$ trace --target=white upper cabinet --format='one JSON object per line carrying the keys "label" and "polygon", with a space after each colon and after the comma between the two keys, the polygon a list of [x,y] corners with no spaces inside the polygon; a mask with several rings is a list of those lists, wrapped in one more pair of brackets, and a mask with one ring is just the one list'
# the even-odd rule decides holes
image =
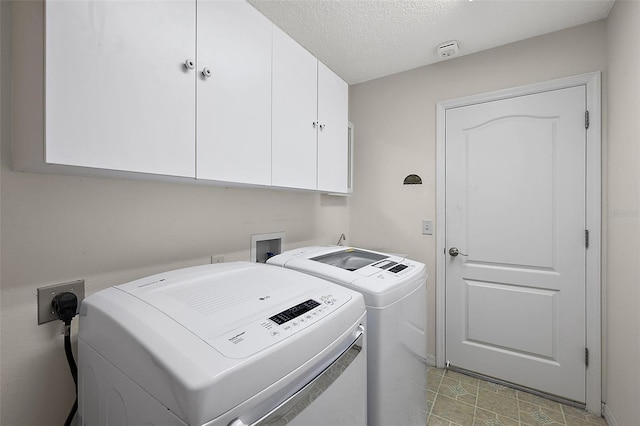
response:
{"label": "white upper cabinet", "polygon": [[116,1],[90,0],[47,0],[15,2],[13,10],[13,57],[15,70],[13,85],[13,157],[15,170],[76,174],[140,176],[251,185],[270,186],[341,193],[348,193],[347,84],[244,0]]}
{"label": "white upper cabinet", "polygon": [[349,178],[349,149],[348,110],[348,85],[334,73],[318,61],[318,186],[318,190],[329,192],[345,193],[349,192],[350,187]]}
{"label": "white upper cabinet", "polygon": [[272,184],[276,186],[306,189],[317,189],[317,59],[280,29],[273,25],[273,91],[272,114],[273,123],[272,136]]}
{"label": "white upper cabinet", "polygon": [[183,66],[186,59],[195,60],[195,33],[196,7],[194,1],[167,2],[110,1],[47,1],[46,6],[45,121],[46,125],[44,159],[46,163],[187,177],[195,177],[195,71]]}
{"label": "white upper cabinet", "polygon": [[273,44],[272,163],[272,185],[277,186],[320,190],[326,192],[348,193],[349,189],[348,182],[348,85],[301,46],[282,31],[274,26]]}
{"label": "white upper cabinet", "polygon": [[272,24],[245,1],[202,1],[198,3],[197,50],[197,178],[229,182],[266,185],[271,185],[271,74]]}

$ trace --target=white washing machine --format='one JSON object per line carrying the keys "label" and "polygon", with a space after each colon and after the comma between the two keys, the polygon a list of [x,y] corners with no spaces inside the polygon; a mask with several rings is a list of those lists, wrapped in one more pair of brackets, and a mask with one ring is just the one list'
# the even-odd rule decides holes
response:
{"label": "white washing machine", "polygon": [[424,264],[396,256],[362,249],[336,246],[326,247],[308,247],[288,251],[270,258],[267,263],[299,271],[328,280],[363,294],[367,308],[368,334],[368,422],[370,426],[426,425],[426,288],[427,272]]}
{"label": "white washing machine", "polygon": [[81,425],[156,425],[160,426],[213,425],[366,425],[366,348],[364,334],[366,311],[361,294],[311,276],[265,265],[239,262],[195,267],[160,274],[103,290],[82,301],[79,328],[79,417]]}

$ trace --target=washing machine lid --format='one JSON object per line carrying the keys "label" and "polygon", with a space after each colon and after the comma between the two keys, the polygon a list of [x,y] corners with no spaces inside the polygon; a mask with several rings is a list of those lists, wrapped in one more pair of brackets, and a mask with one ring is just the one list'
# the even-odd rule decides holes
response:
{"label": "washing machine lid", "polygon": [[424,264],[394,255],[353,247],[329,246],[312,246],[288,251],[270,258],[268,263],[299,271],[322,278],[358,291],[364,296],[366,305],[370,307],[381,308],[397,301],[410,294],[426,281],[426,268]]}
{"label": "washing machine lid", "polygon": [[311,260],[347,270],[348,271],[355,271],[367,266],[387,258],[390,256],[384,254],[352,248],[348,248],[346,249],[332,252],[310,258]]}
{"label": "washing machine lid", "polygon": [[361,295],[318,278],[268,265],[239,262],[196,267],[155,275],[95,293],[82,301],[79,338],[188,424],[202,424],[217,417],[290,374],[332,344],[355,322],[364,315],[365,305]]}

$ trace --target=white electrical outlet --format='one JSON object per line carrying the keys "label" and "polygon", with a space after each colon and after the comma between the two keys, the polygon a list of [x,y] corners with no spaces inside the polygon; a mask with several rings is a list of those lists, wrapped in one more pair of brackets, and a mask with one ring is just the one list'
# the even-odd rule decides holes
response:
{"label": "white electrical outlet", "polygon": [[422,234],[425,235],[432,235],[433,233],[433,221],[431,220],[423,220],[422,223]]}

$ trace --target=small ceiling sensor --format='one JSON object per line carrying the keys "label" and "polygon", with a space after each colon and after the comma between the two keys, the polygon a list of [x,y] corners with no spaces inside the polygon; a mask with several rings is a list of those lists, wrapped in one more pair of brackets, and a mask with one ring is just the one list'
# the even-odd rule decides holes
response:
{"label": "small ceiling sensor", "polygon": [[440,44],[437,49],[439,56],[444,59],[447,59],[458,54],[459,50],[459,46],[457,40],[452,40]]}

